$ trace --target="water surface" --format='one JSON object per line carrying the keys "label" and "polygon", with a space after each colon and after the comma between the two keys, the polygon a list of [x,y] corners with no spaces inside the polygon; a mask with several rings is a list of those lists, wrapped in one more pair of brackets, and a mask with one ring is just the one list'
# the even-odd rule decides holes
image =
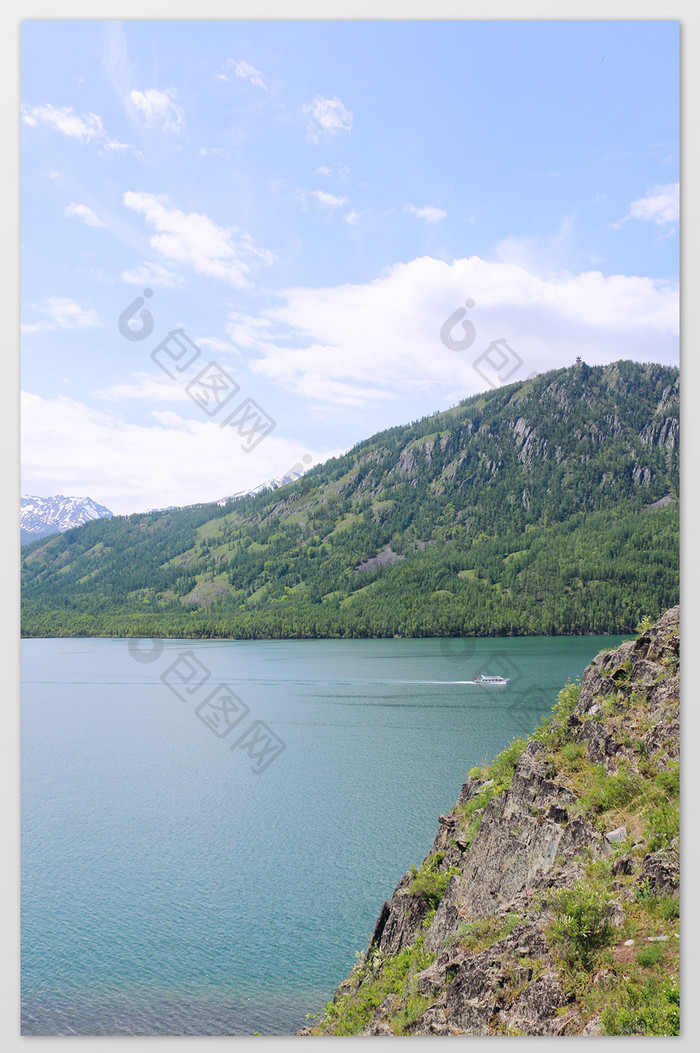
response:
{"label": "water surface", "polygon": [[[22,1028],[24,1034],[289,1034],[321,1007],[369,941],[378,912],[409,865],[421,862],[437,830],[437,816],[452,806],[471,767],[494,756],[514,735],[530,731],[566,680],[577,677],[600,649],[614,647],[622,637],[560,637],[481,640],[249,641],[165,641],[163,653],[150,662],[136,661],[123,639],[29,640],[23,642],[22,763]],[[241,703],[239,724],[222,738],[194,712],[201,698],[221,686],[232,688]],[[270,729],[285,748],[261,773],[245,748],[228,746],[254,726]],[[512,677],[506,688],[485,688],[467,683],[481,672]],[[182,701],[160,678],[164,675],[188,701]]]}

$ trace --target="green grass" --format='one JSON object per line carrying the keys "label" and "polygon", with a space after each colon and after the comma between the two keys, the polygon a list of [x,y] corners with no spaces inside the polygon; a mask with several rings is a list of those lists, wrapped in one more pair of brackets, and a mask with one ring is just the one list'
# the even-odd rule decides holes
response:
{"label": "green grass", "polygon": [[409,869],[413,879],[409,887],[409,893],[418,897],[427,903],[432,909],[436,908],[443,897],[449,883],[454,875],[460,872],[457,867],[452,867],[442,871],[437,869],[444,858],[445,852],[438,852],[426,859],[418,870],[414,865]]}
{"label": "green grass", "polygon": [[[388,995],[395,994],[400,996],[409,995],[410,981],[414,975],[428,967],[434,959],[434,955],[427,952],[423,946],[424,936],[419,936],[412,946],[405,948],[393,957],[385,958],[377,951],[368,955],[357,969],[355,979],[361,982],[357,990],[350,990],[336,1001],[327,1004],[318,1027],[313,1029],[317,1033],[349,1036],[359,1034],[368,1024],[376,1010]],[[401,1026],[409,1026],[407,1022]]]}
{"label": "green grass", "polygon": [[640,980],[637,976],[628,978],[616,992],[615,1000],[604,1008],[600,1016],[604,1034],[616,1036],[636,1035],[671,1036],[679,1034],[679,985],[674,979],[653,975]]}

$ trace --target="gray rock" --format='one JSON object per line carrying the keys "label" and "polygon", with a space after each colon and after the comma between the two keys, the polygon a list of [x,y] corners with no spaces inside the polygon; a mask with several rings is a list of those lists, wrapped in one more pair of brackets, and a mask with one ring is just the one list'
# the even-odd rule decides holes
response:
{"label": "gray rock", "polygon": [[676,850],[663,850],[656,853],[646,855],[643,860],[640,873],[635,883],[637,888],[655,896],[676,895],[679,889],[679,856]]}
{"label": "gray rock", "polygon": [[614,876],[625,875],[629,875],[633,873],[636,868],[636,863],[632,856],[626,855],[616,860],[611,867],[611,871]]}

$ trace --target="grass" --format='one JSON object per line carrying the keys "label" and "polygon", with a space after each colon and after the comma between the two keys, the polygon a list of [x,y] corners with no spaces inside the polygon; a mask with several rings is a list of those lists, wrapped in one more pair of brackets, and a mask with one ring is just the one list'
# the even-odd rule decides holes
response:
{"label": "grass", "polygon": [[454,934],[446,940],[446,947],[458,943],[462,948],[470,950],[473,954],[477,954],[508,936],[522,920],[520,915],[513,913],[505,916],[492,915],[474,922],[461,923]]}
{"label": "grass", "polygon": [[422,899],[434,910],[443,897],[451,878],[459,872],[458,867],[451,867],[442,871],[438,869],[445,856],[445,852],[438,852],[431,856],[427,857],[419,869],[414,866],[410,867],[410,873],[413,879],[409,887],[409,893]]}
{"label": "grass", "polygon": [[[408,996],[410,1005],[410,982],[413,977],[432,963],[435,957],[423,948],[424,937],[420,935],[410,947],[405,948],[393,957],[385,957],[378,951],[368,954],[355,969],[354,980],[360,985],[326,1005],[320,1023],[313,1029],[314,1033],[347,1036],[359,1034],[368,1024],[376,1010],[388,995]],[[408,1016],[400,1026],[409,1027]],[[415,996],[412,1009],[416,1009]]]}
{"label": "grass", "polygon": [[643,978],[636,974],[626,980],[615,993],[615,999],[602,1010],[601,1021],[604,1034],[615,1036],[643,1035],[652,1036],[671,1036],[679,1034],[680,1015],[679,1010],[679,985],[675,980],[654,975]]}

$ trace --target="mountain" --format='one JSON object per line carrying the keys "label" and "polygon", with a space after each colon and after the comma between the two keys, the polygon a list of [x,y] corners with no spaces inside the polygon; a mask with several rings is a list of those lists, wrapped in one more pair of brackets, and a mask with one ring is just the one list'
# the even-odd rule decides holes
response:
{"label": "mountain", "polygon": [[305,465],[300,463],[282,475],[268,480],[255,487],[240,491],[223,498],[216,502],[219,507],[226,504],[230,501],[236,500],[242,497],[254,496],[268,490],[274,491],[287,484],[296,481],[304,475],[306,470]]}
{"label": "mountain", "polygon": [[299,1033],[309,1035],[678,1035],[679,1029],[679,613],[677,606],[633,640],[598,655],[585,671],[581,683],[566,685],[551,716],[528,739],[516,739],[488,768],[472,770],[453,811],[440,817],[434,845],[420,867],[411,867],[381,911],[370,944],[316,1022]]}
{"label": "mountain", "polygon": [[573,366],[475,396],[446,411],[380,433],[282,487],[228,502],[98,521],[26,549],[23,562],[23,632],[28,635],[99,635],[197,637],[444,636],[626,632],[645,615],[656,615],[678,601],[679,374],[677,368],[623,361],[601,367]]}
{"label": "mountain", "polygon": [[39,538],[63,532],[92,520],[112,517],[112,512],[104,506],[98,504],[88,497],[82,498],[58,495],[48,498],[21,496],[21,541],[23,545]]}

